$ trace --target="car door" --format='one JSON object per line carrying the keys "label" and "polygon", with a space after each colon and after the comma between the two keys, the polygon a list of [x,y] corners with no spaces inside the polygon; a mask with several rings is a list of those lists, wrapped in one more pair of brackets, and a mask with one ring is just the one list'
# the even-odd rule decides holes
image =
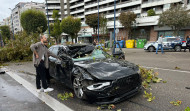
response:
{"label": "car door", "polygon": [[[56,78],[56,63],[57,59],[53,57],[50,56],[49,59],[49,72],[52,77]],[[50,47],[49,50],[51,52],[56,55],[57,55],[58,49],[60,47]]]}
{"label": "car door", "polygon": [[162,43],[163,49],[167,50],[165,49],[168,49],[168,44],[167,39],[169,38],[163,38],[163,45]]}
{"label": "car door", "polygon": [[174,47],[177,43],[177,38],[168,38],[167,41],[167,45],[168,49],[173,49]]}
{"label": "car door", "polygon": [[52,53],[53,53],[61,58],[63,60],[57,60],[56,58],[50,57],[49,56],[50,61],[49,59],[51,67],[50,70],[53,72],[51,72],[54,78],[55,78],[61,82],[65,83],[69,83],[67,82],[70,81],[70,74],[72,69],[73,63],[71,58],[70,60],[67,56],[61,57],[60,53],[66,53],[64,52],[60,52],[62,48],[66,48],[64,47],[54,47],[52,51]]}

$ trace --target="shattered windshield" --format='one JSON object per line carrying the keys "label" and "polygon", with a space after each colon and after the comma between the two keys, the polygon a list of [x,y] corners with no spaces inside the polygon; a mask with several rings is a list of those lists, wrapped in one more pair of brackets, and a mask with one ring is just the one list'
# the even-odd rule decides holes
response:
{"label": "shattered windshield", "polygon": [[73,58],[73,61],[82,61],[87,60],[100,59],[105,59],[106,57],[105,51],[104,53],[103,51],[98,49],[94,49],[92,53],[90,54],[85,54],[85,56],[84,57],[80,57],[80,56],[76,58]]}

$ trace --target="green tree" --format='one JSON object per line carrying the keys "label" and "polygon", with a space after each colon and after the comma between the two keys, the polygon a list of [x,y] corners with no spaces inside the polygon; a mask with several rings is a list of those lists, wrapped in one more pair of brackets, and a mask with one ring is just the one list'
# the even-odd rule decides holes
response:
{"label": "green tree", "polygon": [[62,33],[60,25],[59,15],[59,11],[57,10],[53,10],[53,13],[52,18],[54,19],[54,23],[52,27],[52,25],[50,26],[51,32],[51,36],[53,36],[56,40],[57,43],[61,42],[60,41],[61,33]]}
{"label": "green tree", "polygon": [[136,14],[133,13],[135,12],[131,12],[129,11],[127,12],[122,12],[119,16],[119,20],[122,25],[123,25],[125,30],[128,31],[128,37],[130,38],[131,37],[131,33],[133,22],[134,22],[136,18]]}
{"label": "green tree", "polygon": [[101,17],[100,22],[100,30],[103,35],[108,33],[107,25],[107,21],[108,21],[105,15],[101,15],[100,19]]}
{"label": "green tree", "polygon": [[61,31],[71,36],[72,40],[72,43],[74,38],[76,43],[77,43],[77,38],[79,30],[80,32],[81,26],[81,19],[72,17],[73,16],[69,16],[65,18],[64,18],[61,23]]}
{"label": "green tree", "polygon": [[28,34],[30,33],[34,33],[39,31],[38,28],[41,28],[42,29],[42,33],[46,31],[47,29],[47,22],[45,14],[41,11],[36,10],[32,9],[30,9],[25,11],[21,14],[21,18],[20,21],[21,19],[21,24],[23,28]]}
{"label": "green tree", "polygon": [[178,36],[179,35],[179,31],[184,27],[188,26],[190,22],[190,14],[189,16],[187,9],[186,11],[186,7],[182,7],[182,5],[178,4],[177,5],[173,5],[170,7],[171,8],[167,10],[161,14],[159,20],[158,24],[160,27],[163,26],[167,26],[171,27],[171,28],[174,32],[174,36]]}
{"label": "green tree", "polygon": [[155,11],[152,9],[151,9],[147,11],[147,16],[155,16]]}
{"label": "green tree", "polygon": [[[92,28],[94,29],[92,30],[96,33],[94,34],[97,34],[98,26],[98,14],[92,14],[85,17],[86,20],[85,23]],[[103,17],[99,16],[99,19],[101,22],[101,18]],[[100,24],[100,23],[99,21],[99,26]]]}
{"label": "green tree", "polygon": [[4,41],[7,37],[7,39],[10,39],[10,30],[9,26],[3,25],[5,26],[1,26],[0,28],[3,39]]}

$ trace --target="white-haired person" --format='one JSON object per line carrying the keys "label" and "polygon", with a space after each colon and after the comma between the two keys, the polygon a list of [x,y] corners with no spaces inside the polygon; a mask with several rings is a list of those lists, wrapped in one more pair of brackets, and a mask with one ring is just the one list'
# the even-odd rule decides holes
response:
{"label": "white-haired person", "polygon": [[[30,47],[33,52],[33,60],[34,66],[36,69],[36,82],[37,92],[49,92],[54,90],[53,88],[49,88],[47,84],[46,72],[46,68],[50,67],[49,66],[48,60],[49,56],[51,56],[55,58],[60,59],[60,58],[56,56],[56,55],[52,53],[46,48],[45,44],[47,41],[47,36],[43,35],[40,35],[40,42],[38,42],[34,44],[33,43]],[[42,83],[42,88],[40,82],[40,80]]]}

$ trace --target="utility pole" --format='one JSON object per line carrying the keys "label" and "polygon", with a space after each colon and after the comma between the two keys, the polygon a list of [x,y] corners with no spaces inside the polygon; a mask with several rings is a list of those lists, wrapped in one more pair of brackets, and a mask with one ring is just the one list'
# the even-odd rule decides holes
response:
{"label": "utility pole", "polygon": [[50,35],[50,31],[49,22],[48,9],[47,0],[46,1],[46,7],[47,9],[46,10],[48,22],[48,27],[49,37]]}
{"label": "utility pole", "polygon": [[115,22],[116,10],[116,0],[114,0],[114,45],[113,43],[114,47],[112,54],[116,53],[115,52],[115,44],[116,46],[115,39]]}
{"label": "utility pole", "polygon": [[99,14],[99,0],[98,1],[98,44],[99,42],[99,17],[100,19]]}

